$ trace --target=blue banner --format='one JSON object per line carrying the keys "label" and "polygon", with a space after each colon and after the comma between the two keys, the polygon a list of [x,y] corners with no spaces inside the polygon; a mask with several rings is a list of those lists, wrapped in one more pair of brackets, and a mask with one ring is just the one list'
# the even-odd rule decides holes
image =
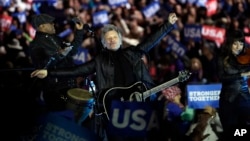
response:
{"label": "blue banner", "polygon": [[219,83],[215,84],[211,84],[197,85],[187,85],[187,91],[188,107],[195,109],[202,109],[206,106],[211,106],[215,108],[218,108],[219,106],[219,97],[221,88],[221,84]]}
{"label": "blue banner", "polygon": [[82,127],[77,124],[71,119],[66,117],[59,113],[50,113],[43,118],[43,122],[41,122],[41,128],[37,137],[36,141],[97,141],[96,135],[92,132],[86,128]]}
{"label": "blue banner", "polygon": [[110,134],[122,136],[139,137],[145,137],[149,132],[154,131],[159,131],[161,127],[162,123],[163,115],[165,109],[164,104],[163,102],[128,102],[114,101],[112,102],[109,128]]}

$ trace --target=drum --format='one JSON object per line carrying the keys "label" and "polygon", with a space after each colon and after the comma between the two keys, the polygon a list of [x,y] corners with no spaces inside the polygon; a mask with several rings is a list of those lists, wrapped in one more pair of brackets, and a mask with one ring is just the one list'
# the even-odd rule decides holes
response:
{"label": "drum", "polygon": [[92,94],[88,93],[90,92],[86,90],[81,88],[72,88],[67,91],[67,99],[66,108],[73,111],[75,115],[75,119],[78,124],[81,124],[88,116],[92,110],[93,109],[94,99],[92,95]]}

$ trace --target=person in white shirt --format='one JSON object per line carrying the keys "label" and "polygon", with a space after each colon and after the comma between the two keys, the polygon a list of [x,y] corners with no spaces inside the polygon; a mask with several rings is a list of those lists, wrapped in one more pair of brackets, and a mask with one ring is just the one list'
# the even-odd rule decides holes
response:
{"label": "person in white shirt", "polygon": [[197,122],[193,123],[190,127],[186,134],[191,141],[217,141],[220,139],[220,135],[223,131],[218,114],[215,109],[210,106],[206,106],[202,112],[200,113],[199,113]]}

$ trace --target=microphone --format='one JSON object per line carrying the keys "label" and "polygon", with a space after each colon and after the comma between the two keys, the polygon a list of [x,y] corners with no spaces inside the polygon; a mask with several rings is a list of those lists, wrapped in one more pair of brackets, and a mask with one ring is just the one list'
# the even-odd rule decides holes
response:
{"label": "microphone", "polygon": [[55,57],[51,56],[49,60],[45,66],[44,69],[47,69],[48,67],[52,62],[53,61],[55,60]]}
{"label": "microphone", "polygon": [[[83,26],[83,30],[84,29],[89,32],[92,33],[94,33],[92,29],[88,24],[84,24]],[[82,22],[76,17],[72,18],[71,21],[75,24],[79,24]]]}

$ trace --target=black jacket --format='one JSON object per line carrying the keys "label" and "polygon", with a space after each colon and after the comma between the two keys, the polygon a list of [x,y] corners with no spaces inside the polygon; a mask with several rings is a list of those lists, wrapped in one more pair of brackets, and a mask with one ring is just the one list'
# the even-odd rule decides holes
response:
{"label": "black jacket", "polygon": [[[30,50],[32,62],[33,66],[37,69],[46,68],[62,68],[73,67],[74,65],[73,58],[72,56],[76,54],[78,50],[79,46],[80,47],[84,37],[84,30],[76,30],[75,34],[74,39],[71,43],[71,46],[73,46],[72,50],[65,56],[64,56],[58,52],[60,48],[62,48],[66,47],[64,43],[65,41],[61,38],[55,34],[49,34],[37,31],[35,37],[30,44]],[[39,87],[41,87],[47,88],[46,87],[46,86],[51,88],[58,87],[68,87],[66,86],[74,87],[75,83],[74,79],[65,78],[61,78],[59,79],[54,77],[52,78],[47,78],[43,80],[39,81],[41,83],[37,85],[44,85]]]}
{"label": "black jacket", "polygon": [[219,64],[218,62],[220,80],[222,84],[222,87],[220,97],[221,100],[229,101],[231,102],[235,100],[238,96],[241,96],[246,97],[248,94],[249,96],[248,83],[248,78],[241,77],[241,73],[245,72],[250,71],[250,67],[247,63],[247,65],[243,65],[239,64],[236,57],[231,54],[227,57],[224,58],[222,57],[218,60]]}
{"label": "black jacket", "polygon": [[38,68],[45,68],[48,63],[52,57],[54,58],[51,62],[49,66],[46,67],[49,68],[57,68],[72,67],[73,63],[73,59],[72,56],[77,53],[78,49],[78,47],[80,47],[83,40],[84,30],[76,30],[74,40],[70,43],[73,47],[72,49],[66,57],[62,55],[58,52],[60,48],[62,48],[66,47],[62,38],[61,38],[55,34],[49,34],[37,31],[35,37],[33,40],[30,44],[32,62],[35,67]]}
{"label": "black jacket", "polygon": [[[65,69],[49,70],[48,72],[48,76],[76,76],[83,75],[85,76],[96,73],[96,85],[97,90],[101,90],[113,87],[115,86],[114,73],[114,67],[112,58],[109,52],[110,51],[104,50],[98,54],[95,58],[88,62],[78,67],[71,68],[69,69]],[[174,26],[169,23],[165,23],[154,33],[150,36],[143,42],[134,47],[130,47],[123,49],[123,53],[122,57],[125,57],[131,65],[133,67],[129,70],[132,70],[135,77],[136,81],[141,81],[146,84],[149,88],[153,86],[153,81],[150,76],[146,66],[145,65],[141,58],[142,58],[142,54],[148,52],[159,43],[162,38],[173,29]],[[125,72],[128,70],[124,70]]]}

